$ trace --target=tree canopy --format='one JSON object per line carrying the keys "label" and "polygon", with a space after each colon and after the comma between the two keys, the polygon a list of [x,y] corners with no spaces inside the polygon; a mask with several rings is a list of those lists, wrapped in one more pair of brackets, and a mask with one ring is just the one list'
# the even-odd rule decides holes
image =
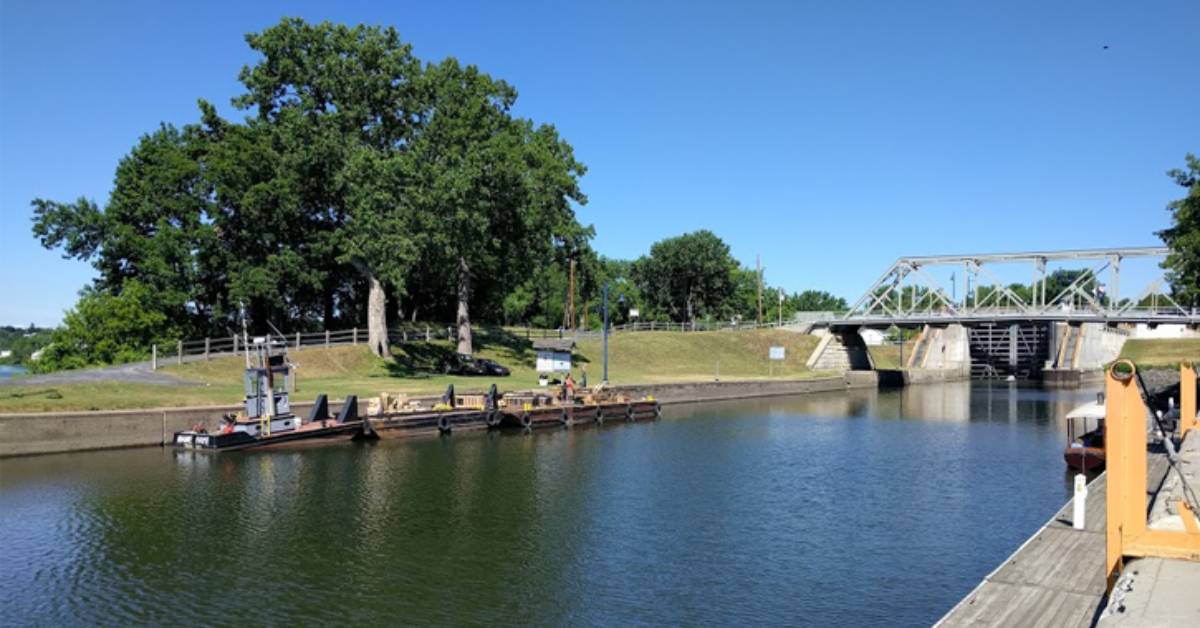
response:
{"label": "tree canopy", "polygon": [[668,312],[673,320],[692,322],[699,317],[724,315],[723,307],[735,293],[735,275],[739,266],[725,243],[711,231],[700,230],[679,236],[662,240],[652,245],[649,254],[635,262],[632,271],[635,281],[651,308]]}
{"label": "tree canopy", "polygon": [[[103,209],[87,198],[70,203],[34,199],[34,233],[47,248],[61,248],[66,256],[90,261],[100,274],[64,325],[88,324],[111,330],[122,350],[102,349],[98,339],[58,340],[57,363],[67,366],[122,359],[147,350],[146,339],[222,333],[238,328],[237,314],[245,305],[251,329],[328,327],[367,320],[372,350],[387,355],[387,312],[402,314],[406,297],[415,316],[419,302],[436,317],[448,303],[459,310],[460,350],[471,352],[469,303],[484,300],[487,316],[500,310],[505,285],[556,259],[556,250],[586,242],[592,230],[577,223],[573,207],[586,201],[577,181],[586,170],[554,128],[511,115],[516,89],[454,59],[423,64],[393,29],[287,19],[245,39],[261,58],[238,74],[245,91],[232,102],[251,115],[241,122],[225,120],[203,99],[198,122],[179,128],[167,125],[144,137],[118,166],[113,193]],[[146,314],[131,328],[97,322],[107,310],[90,305],[122,298],[134,282]]]}
{"label": "tree canopy", "polygon": [[1187,191],[1185,197],[1172,202],[1167,206],[1172,215],[1172,226],[1157,233],[1171,250],[1163,264],[1172,293],[1172,297],[1181,305],[1200,306],[1200,159],[1189,153],[1186,157],[1186,169],[1174,169],[1167,173],[1176,183]]}

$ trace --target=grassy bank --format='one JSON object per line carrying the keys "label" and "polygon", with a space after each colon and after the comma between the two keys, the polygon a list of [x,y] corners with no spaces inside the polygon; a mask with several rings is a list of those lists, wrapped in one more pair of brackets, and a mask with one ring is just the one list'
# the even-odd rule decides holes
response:
{"label": "grassy bank", "polygon": [[1126,341],[1122,349],[1121,358],[1129,359],[1140,367],[1162,367],[1177,368],[1180,362],[1184,360],[1200,363],[1200,338],[1188,338],[1186,339],[1133,339]]}
{"label": "grassy bank", "polygon": [[[503,391],[536,387],[535,356],[531,342],[517,334],[496,330],[476,334],[476,355],[498,361],[513,370],[507,378],[473,378],[443,375],[435,371],[440,359],[454,350],[448,342],[408,343],[395,347],[393,360],[376,359],[363,345],[304,349],[290,353],[299,373],[295,400],[309,400],[322,392],[336,398],[351,394],[370,397],[384,391],[415,393],[440,393],[451,382],[460,390],[482,390],[495,381]],[[818,339],[777,329],[739,332],[645,332],[617,334],[610,338],[610,380],[616,384],[637,384],[720,379],[725,380],[804,378],[818,375],[804,366]],[[243,358],[231,357],[164,367],[164,371],[180,378],[187,385],[100,383],[0,388],[0,412],[119,409],[236,403],[241,399]],[[582,341],[576,351],[576,378],[581,380],[582,367],[586,367],[589,384],[597,384],[602,376],[602,343],[599,339]],[[766,357],[770,346],[785,346],[785,359],[770,366]]]}
{"label": "grassy bank", "polygon": [[905,341],[902,353],[900,344],[895,344],[868,346],[869,353],[876,368],[882,370],[892,370],[901,368],[901,355],[906,362],[916,344],[912,341]]}

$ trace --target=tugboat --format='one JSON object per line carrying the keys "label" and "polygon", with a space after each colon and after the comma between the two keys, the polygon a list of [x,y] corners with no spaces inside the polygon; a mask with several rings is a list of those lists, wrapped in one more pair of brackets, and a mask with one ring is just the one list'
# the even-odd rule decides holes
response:
{"label": "tugboat", "polygon": [[1069,468],[1082,471],[1099,470],[1105,466],[1104,428],[1106,409],[1102,393],[1099,393],[1096,401],[1079,406],[1067,414],[1067,444],[1064,450],[1064,459]]}
{"label": "tugboat", "polygon": [[286,386],[278,385],[285,382],[290,369],[283,354],[272,355],[270,342],[263,338],[255,338],[253,347],[257,366],[246,367],[244,378],[246,395],[244,411],[224,416],[217,431],[209,432],[206,426],[198,425],[192,429],[175,433],[170,445],[178,448],[205,451],[232,451],[267,447],[313,440],[349,440],[363,433],[364,422],[357,417],[357,397],[348,396],[336,418],[329,418],[327,397],[323,394],[318,397],[307,419],[302,419],[291,412]]}

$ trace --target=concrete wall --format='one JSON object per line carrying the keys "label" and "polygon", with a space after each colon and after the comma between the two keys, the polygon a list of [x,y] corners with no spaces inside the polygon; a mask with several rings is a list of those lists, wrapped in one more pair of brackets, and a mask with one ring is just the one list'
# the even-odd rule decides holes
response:
{"label": "concrete wall", "polygon": [[[0,457],[139,446],[158,446],[167,443],[175,432],[187,429],[198,423],[215,426],[222,415],[242,409],[240,405],[96,412],[0,414]],[[856,388],[875,388],[879,384],[875,372],[854,372],[841,376],[800,380],[727,381],[613,387],[617,391],[633,396],[652,395],[663,404],[791,395]],[[300,416],[308,416],[312,402],[292,404],[293,411]],[[330,412],[335,415],[343,402],[330,403]],[[363,401],[359,412],[367,410]]]}
{"label": "concrete wall", "polygon": [[952,367],[928,368],[910,368],[903,371],[905,384],[935,383],[970,380],[971,376],[970,362]]}
{"label": "concrete wall", "polygon": [[1078,361],[1075,365],[1077,369],[1087,371],[1101,369],[1108,363],[1119,357],[1122,348],[1129,336],[1121,332],[1109,329],[1106,325],[1098,323],[1083,323],[1082,328],[1082,343],[1080,347]]}
{"label": "concrete wall", "polygon": [[673,384],[661,384],[641,386],[616,386],[614,390],[633,396],[651,395],[663,404],[791,395],[842,390],[849,388],[878,388],[878,379],[873,371],[856,372],[847,372],[843,376],[797,380],[729,381],[715,382],[696,382]]}
{"label": "concrete wall", "polygon": [[965,326],[954,324],[938,330],[927,350],[927,354],[923,361],[923,368],[913,370],[949,370],[957,373],[965,368],[969,378],[971,361],[968,333]]}
{"label": "concrete wall", "polygon": [[870,370],[874,368],[867,346],[857,330],[842,331],[816,330],[813,334],[819,337],[820,341],[806,362],[806,366],[813,370],[826,371]]}
{"label": "concrete wall", "polygon": [[[241,410],[241,405],[94,412],[90,411],[52,413],[0,414],[0,457],[136,446],[161,445],[169,441],[174,432],[188,429],[198,423],[204,423],[211,427],[215,426],[224,414]],[[307,416],[312,406],[312,402],[292,404],[292,409],[297,415]],[[336,413],[342,402],[331,402],[330,413]]]}

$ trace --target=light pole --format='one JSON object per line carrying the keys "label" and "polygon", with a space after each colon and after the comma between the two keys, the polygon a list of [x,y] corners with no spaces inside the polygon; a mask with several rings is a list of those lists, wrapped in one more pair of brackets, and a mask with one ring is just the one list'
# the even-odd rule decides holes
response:
{"label": "light pole", "polygon": [[778,311],[778,326],[782,328],[782,306],[784,302],[785,298],[784,292],[781,290],[778,297],[778,304],[779,302]]}

